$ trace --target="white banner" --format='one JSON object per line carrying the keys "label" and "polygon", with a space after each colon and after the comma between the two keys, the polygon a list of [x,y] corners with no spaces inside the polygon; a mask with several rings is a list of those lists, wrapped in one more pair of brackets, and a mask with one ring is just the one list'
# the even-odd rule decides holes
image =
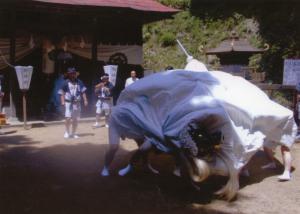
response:
{"label": "white banner", "polygon": [[30,85],[33,69],[33,67],[31,66],[15,66],[15,68],[19,85],[20,89],[23,90],[28,90]]}
{"label": "white banner", "polygon": [[299,82],[300,84],[300,59],[285,59],[284,62],[283,80],[283,85],[291,85],[296,86]]}
{"label": "white banner", "polygon": [[105,74],[106,72],[109,75],[109,79],[111,83],[115,86],[117,75],[118,66],[116,65],[107,65],[102,67],[104,67]]}

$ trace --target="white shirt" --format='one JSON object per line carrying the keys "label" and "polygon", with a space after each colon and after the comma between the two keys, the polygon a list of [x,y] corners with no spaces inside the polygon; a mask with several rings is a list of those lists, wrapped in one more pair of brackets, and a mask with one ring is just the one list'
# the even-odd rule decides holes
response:
{"label": "white shirt", "polygon": [[125,87],[129,86],[130,85],[136,81],[140,79],[138,78],[132,79],[134,78],[130,77],[126,79]]}

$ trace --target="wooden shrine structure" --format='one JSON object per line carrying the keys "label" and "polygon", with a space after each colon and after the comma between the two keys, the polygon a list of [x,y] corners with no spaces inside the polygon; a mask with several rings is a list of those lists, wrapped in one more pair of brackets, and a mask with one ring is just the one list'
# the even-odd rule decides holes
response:
{"label": "wooden shrine structure", "polygon": [[[9,111],[10,116],[20,118],[22,114],[21,102],[16,75],[14,69],[8,66],[5,60],[12,65],[32,65],[34,69],[31,85],[28,94],[28,117],[34,119],[42,119],[46,112],[51,112],[51,98],[54,92],[54,83],[65,70],[67,66],[75,66],[80,73],[79,77],[88,87],[88,95],[90,100],[94,100],[93,87],[95,83],[103,73],[103,65],[110,64],[118,64],[118,71],[116,89],[118,93],[123,89],[125,80],[129,75],[130,69],[135,69],[139,77],[143,76],[142,62],[143,58],[143,51],[142,28],[144,24],[172,17],[178,10],[163,5],[153,0],[141,0],[137,1],[129,0],[108,1],[104,0],[11,0],[0,2],[0,49],[2,58],[0,58],[0,71],[4,76],[6,94],[4,100],[5,106],[10,106]],[[94,107],[92,102],[90,108],[83,111],[87,115],[94,115]]]}

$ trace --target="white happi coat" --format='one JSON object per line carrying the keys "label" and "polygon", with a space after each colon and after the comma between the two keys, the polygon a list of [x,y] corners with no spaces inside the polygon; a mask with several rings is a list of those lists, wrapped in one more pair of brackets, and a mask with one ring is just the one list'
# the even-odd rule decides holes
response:
{"label": "white happi coat", "polygon": [[[160,150],[167,152],[176,147],[182,147],[181,141],[179,137],[182,130],[192,121],[203,122],[210,132],[221,131],[223,135],[223,141],[221,145],[221,151],[231,163],[238,172],[250,159],[255,152],[262,147],[264,140],[270,140],[278,142],[289,147],[293,144],[296,133],[297,127],[294,120],[292,111],[270,100],[266,94],[254,85],[240,77],[236,77],[220,71],[203,71],[205,72],[182,70],[172,70],[151,75],[140,80],[126,88],[121,94],[115,107],[113,107],[110,125],[111,131],[130,138],[142,138],[144,137]],[[118,143],[117,137],[110,137],[110,143]],[[215,119],[208,123],[206,119],[213,115]]]}

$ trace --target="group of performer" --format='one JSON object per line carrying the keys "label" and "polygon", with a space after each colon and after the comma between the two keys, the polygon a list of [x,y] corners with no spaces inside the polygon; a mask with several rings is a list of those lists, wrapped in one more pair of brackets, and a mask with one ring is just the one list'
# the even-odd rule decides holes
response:
{"label": "group of performer", "polygon": [[[82,99],[84,106],[88,106],[88,101],[86,93],[87,89],[81,80],[77,77],[78,73],[75,67],[69,67],[67,70],[67,78],[64,82],[62,86],[58,91],[60,98],[61,105],[65,107],[65,127],[64,138],[80,138],[76,133],[78,124],[78,120],[80,116]],[[100,83],[96,84],[94,91],[97,98],[96,107],[96,121],[92,128],[97,128],[101,127],[100,122],[101,116],[104,115],[105,117],[105,127],[109,128],[109,119],[113,102],[113,94],[114,86],[109,80],[109,75],[105,73],[100,79]],[[136,71],[132,70],[130,74],[131,76],[126,79],[125,88],[139,79],[136,76]]]}
{"label": "group of performer", "polygon": [[[292,159],[290,149],[294,142],[297,130],[292,111],[283,107],[272,101],[258,88],[246,81],[222,72],[214,71],[209,72],[199,61],[191,61],[184,70],[175,70],[159,73],[139,80],[134,70],[130,72],[130,77],[126,79],[125,88],[118,99],[118,103],[112,110],[113,102],[114,85],[110,80],[108,74],[104,73],[93,89],[97,100],[95,107],[95,123],[92,128],[104,127],[108,128],[109,136],[109,147],[106,152],[104,164],[101,176],[110,176],[110,165],[119,146],[120,140],[126,137],[136,140],[140,147],[126,168],[119,171],[119,175],[126,175],[132,168],[132,163],[143,156],[147,156],[147,152],[152,149],[166,153],[173,154],[176,161],[174,173],[180,176],[180,168],[185,165],[192,180],[197,183],[207,178],[210,174],[225,175],[229,176],[228,184],[219,192],[229,199],[233,198],[239,188],[238,177],[245,169],[250,159],[259,149],[264,148],[270,162],[261,168],[266,169],[272,169],[278,167],[272,153],[277,144],[281,146],[284,169],[282,174],[277,178],[281,181],[291,180]],[[64,138],[80,138],[76,133],[82,105],[87,106],[88,102],[85,85],[78,77],[78,72],[75,67],[68,67],[66,74],[67,78],[63,81],[57,93],[60,97],[60,102],[64,109],[65,125]],[[217,133],[217,148],[212,142],[213,136]],[[147,165],[151,171],[158,173],[151,165]],[[100,125],[101,116],[105,117],[104,124]],[[0,84],[0,102],[3,95]],[[208,154],[212,157],[209,161],[205,159]],[[197,140],[200,136],[204,136],[204,139]],[[255,99],[259,104],[252,103]],[[245,99],[245,93],[249,99]],[[207,154],[202,152],[208,150]]]}
{"label": "group of performer", "polygon": [[[270,162],[261,168],[266,169],[275,169],[277,165],[273,155],[273,149],[280,144],[283,161],[283,173],[277,178],[281,181],[287,181],[291,179],[292,158],[290,149],[294,142],[297,132],[297,128],[292,111],[272,101],[259,89],[245,80],[218,71],[206,72],[205,67],[197,61],[189,63],[184,70],[177,70],[153,75],[139,81],[134,70],[130,72],[130,77],[126,79],[125,88],[134,83],[138,82],[122,92],[119,101],[112,114],[114,84],[109,79],[109,75],[105,73],[101,77],[99,83],[95,85],[94,92],[97,99],[96,106],[96,120],[93,128],[103,127],[109,128],[109,147],[105,156],[105,161],[101,175],[110,176],[109,167],[119,146],[120,140],[126,137],[136,140],[140,147],[132,160],[146,154],[151,148],[163,152],[173,154],[178,166],[173,172],[178,172],[179,162],[185,162],[192,180],[199,182],[207,178],[209,174],[225,175],[229,176],[228,184],[219,192],[229,199],[233,198],[239,188],[238,177],[245,169],[247,164],[251,158],[259,149],[263,148]],[[65,110],[65,125],[64,138],[80,138],[76,133],[81,110],[81,104],[88,105],[88,101],[86,93],[87,88],[78,77],[78,73],[75,67],[68,67],[67,72],[67,78],[58,91],[61,104]],[[132,162],[128,166],[119,171],[119,175],[126,175],[132,168]],[[213,137],[217,132],[217,146],[211,145]],[[207,139],[194,140],[193,132],[197,138],[207,135]],[[0,108],[3,94],[0,80]],[[101,115],[105,117],[105,124],[100,126]],[[207,148],[211,148],[210,152],[202,154]],[[208,154],[212,157],[209,161],[205,159]],[[158,172],[149,165],[152,171]],[[247,100],[243,95],[247,93]],[[253,103],[254,99],[258,104]]]}

